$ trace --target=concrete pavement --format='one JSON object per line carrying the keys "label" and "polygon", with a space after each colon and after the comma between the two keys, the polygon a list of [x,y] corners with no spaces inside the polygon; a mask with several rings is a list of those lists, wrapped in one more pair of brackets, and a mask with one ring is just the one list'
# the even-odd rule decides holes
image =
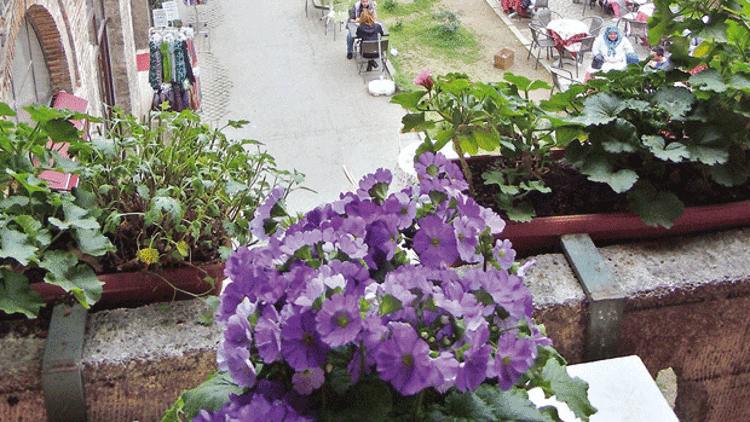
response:
{"label": "concrete pavement", "polygon": [[[200,8],[200,16],[208,21],[210,45],[199,52],[202,76],[206,82],[204,93],[204,119],[222,124],[228,120],[249,120],[249,124],[238,130],[226,130],[228,135],[237,139],[250,138],[264,143],[269,153],[275,157],[279,168],[299,171],[307,175],[305,185],[318,193],[298,191],[289,196],[288,206],[293,211],[304,212],[324,202],[334,200],[350,186],[342,167],[347,166],[356,180],[380,167],[395,168],[401,146],[413,140],[415,135],[400,135],[401,118],[405,113],[399,105],[389,103],[391,98],[370,96],[353,60],[346,60],[345,31],[337,32],[335,42],[330,26],[327,36],[319,17],[321,12],[313,10],[306,18],[304,1],[267,1],[213,0]],[[213,96],[211,91],[228,87],[223,95]],[[211,81],[222,77],[226,82],[211,85]]]}
{"label": "concrete pavement", "polygon": [[[246,120],[250,123],[240,130],[226,129],[229,137],[256,139],[264,144],[281,169],[295,169],[307,175],[305,185],[317,192],[294,192],[287,201],[291,211],[305,212],[318,205],[335,199],[350,186],[343,169],[347,167],[356,179],[381,167],[396,168],[398,154],[403,147],[416,140],[416,134],[399,134],[404,111],[400,106],[390,103],[390,97],[371,97],[354,61],[345,59],[345,32],[332,28],[325,34],[319,11],[312,9],[306,17],[304,0],[290,2],[278,0],[265,1],[211,0],[207,4],[188,8],[186,21],[194,23],[198,15],[196,42],[203,88],[203,120],[219,126],[230,120]],[[504,14],[498,0],[486,0],[499,16],[525,44],[529,44],[528,18],[510,18]],[[581,18],[582,4],[568,0],[549,0],[549,7],[566,17]],[[586,10],[586,14],[605,17],[605,26],[612,18],[604,15],[599,7]],[[581,81],[590,60],[587,56],[580,77]],[[639,53],[643,59],[648,50],[641,46]],[[574,71],[572,64],[567,69]]]}

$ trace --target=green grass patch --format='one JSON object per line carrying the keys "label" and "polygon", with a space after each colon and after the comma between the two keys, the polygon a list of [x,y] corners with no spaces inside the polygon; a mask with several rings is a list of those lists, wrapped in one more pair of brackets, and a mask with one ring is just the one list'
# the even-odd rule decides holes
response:
{"label": "green grass patch", "polygon": [[[437,9],[436,0],[417,0],[409,4],[399,3],[391,10],[385,10],[378,6],[378,19],[386,25],[389,31],[390,47],[395,48],[399,51],[399,55],[389,57],[396,70],[395,81],[402,91],[411,89],[413,77],[423,69],[416,69],[420,56],[437,60],[449,66],[453,64],[474,64],[481,60],[481,46],[474,34],[460,24],[460,14],[458,14],[458,24],[447,24],[446,12]],[[401,52],[411,53],[406,55]]]}

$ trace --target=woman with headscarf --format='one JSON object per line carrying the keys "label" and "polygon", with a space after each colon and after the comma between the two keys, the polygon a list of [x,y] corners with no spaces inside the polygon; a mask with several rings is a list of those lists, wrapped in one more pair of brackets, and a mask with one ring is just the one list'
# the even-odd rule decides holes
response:
{"label": "woman with headscarf", "polygon": [[630,41],[624,37],[616,26],[609,26],[594,42],[592,49],[592,71],[595,72],[601,71],[606,73],[611,70],[622,70],[626,69],[628,64],[640,62]]}

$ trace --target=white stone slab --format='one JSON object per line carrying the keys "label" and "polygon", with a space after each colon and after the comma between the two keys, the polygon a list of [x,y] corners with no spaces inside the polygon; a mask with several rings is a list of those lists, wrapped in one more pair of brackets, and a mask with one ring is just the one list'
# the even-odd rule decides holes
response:
{"label": "white stone slab", "polygon": [[[599,411],[590,418],[590,422],[680,422],[663,396],[640,358],[634,355],[625,357],[611,359],[568,366],[568,372],[571,376],[580,378],[589,383],[589,400]],[[580,421],[569,409],[566,404],[558,402],[553,398],[545,399],[542,390],[537,388],[529,391],[530,399],[538,406],[553,405],[557,407],[561,419],[566,422],[576,422]]]}

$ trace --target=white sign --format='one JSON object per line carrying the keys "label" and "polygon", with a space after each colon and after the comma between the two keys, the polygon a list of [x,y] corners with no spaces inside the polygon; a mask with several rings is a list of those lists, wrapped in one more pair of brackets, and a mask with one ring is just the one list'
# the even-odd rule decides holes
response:
{"label": "white sign", "polygon": [[154,25],[154,27],[167,27],[168,25],[168,20],[165,11],[162,9],[154,9],[152,10]]}
{"label": "white sign", "polygon": [[179,15],[178,6],[177,0],[166,1],[162,2],[162,8],[166,13],[166,17],[168,21],[178,20],[180,19]]}

